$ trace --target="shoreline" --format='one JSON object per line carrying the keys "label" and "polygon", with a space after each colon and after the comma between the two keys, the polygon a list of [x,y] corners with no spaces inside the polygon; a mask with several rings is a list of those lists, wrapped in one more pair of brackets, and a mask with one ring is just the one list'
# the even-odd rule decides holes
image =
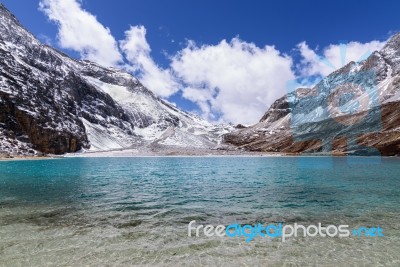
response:
{"label": "shoreline", "polygon": [[[129,149],[125,150],[101,151],[90,151],[75,153],[69,153],[61,155],[33,156],[16,155],[3,157],[0,156],[0,162],[8,161],[39,160],[51,160],[69,158],[147,158],[158,157],[181,158],[191,157],[195,158],[210,157],[280,157],[310,157],[314,158],[331,157],[339,158],[346,157],[362,157],[369,158],[374,156],[349,155],[343,154],[334,154],[330,155],[326,153],[320,154],[317,153],[313,154],[289,153],[271,152],[227,151],[222,152],[220,151],[204,151],[202,150],[198,151],[194,150],[189,152],[187,151],[141,151]],[[397,156],[379,156],[382,158],[400,158]]]}
{"label": "shoreline", "polygon": [[63,156],[28,156],[18,155],[14,155],[10,157],[0,157],[0,162],[5,161],[13,161],[30,160],[39,160],[56,159],[63,158]]}

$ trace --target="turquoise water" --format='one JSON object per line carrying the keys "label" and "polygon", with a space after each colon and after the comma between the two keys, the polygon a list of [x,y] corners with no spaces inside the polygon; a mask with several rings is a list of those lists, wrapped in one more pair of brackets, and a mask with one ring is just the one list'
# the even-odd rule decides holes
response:
{"label": "turquoise water", "polygon": [[[400,160],[396,158],[383,158],[380,164],[349,165],[346,158],[334,158],[332,169],[317,169],[300,164],[297,157],[150,157],[122,158],[71,158],[51,160],[11,161],[0,162],[0,266],[50,265],[73,266],[82,265],[97,266],[112,265],[123,266],[127,265],[194,266],[208,265],[227,266],[281,265],[298,266],[312,265],[325,266],[391,266],[400,266]],[[384,230],[384,237],[361,237],[337,238],[303,237],[291,238],[283,244],[279,239],[257,238],[248,244],[241,238],[187,237],[187,224],[195,219],[197,224],[228,224],[238,222],[242,224],[269,223],[275,222],[313,224],[349,224],[350,228],[364,226],[370,227],[379,226]],[[332,160],[329,158],[315,158],[315,162]],[[314,158],[308,158],[312,165]]]}

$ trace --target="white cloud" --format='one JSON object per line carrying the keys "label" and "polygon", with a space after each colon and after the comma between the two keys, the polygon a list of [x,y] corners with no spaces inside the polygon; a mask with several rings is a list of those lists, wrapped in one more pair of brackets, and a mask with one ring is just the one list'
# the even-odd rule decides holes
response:
{"label": "white cloud", "polygon": [[144,26],[132,26],[129,30],[125,32],[125,40],[120,41],[120,46],[130,64],[132,64],[133,71],[136,73],[143,84],[158,95],[162,97],[168,97],[170,96],[179,90],[179,85],[171,74],[169,69],[162,69],[154,62],[150,55],[151,50],[146,38],[146,30]]}
{"label": "white cloud", "polygon": [[302,42],[297,46],[303,59],[302,58],[301,63],[296,67],[299,68],[300,74],[304,76],[317,75],[327,76],[332,72],[352,61],[356,62],[366,58],[369,54],[382,48],[386,42],[381,42],[376,40],[366,43],[352,42],[342,45],[328,45],[323,51],[320,57],[317,52],[309,47],[306,42]]}
{"label": "white cloud", "polygon": [[189,42],[188,46],[179,52],[173,59],[171,66],[175,73],[188,86],[183,89],[183,96],[199,105],[204,115],[214,121],[219,114],[221,120],[227,122],[251,124],[258,121],[272,102],[286,93],[286,82],[295,78],[292,69],[292,58],[282,54],[272,46],[258,47],[254,44],[245,42],[235,37],[229,42],[224,40],[216,45],[206,45],[199,47],[193,42]]}
{"label": "white cloud", "polygon": [[106,66],[113,66],[122,61],[122,57],[117,48],[117,44],[109,29],[103,26],[96,18],[96,17],[84,10],[82,8],[79,2],[75,0],[42,0],[39,5],[40,9],[47,15],[49,19],[57,23],[59,27],[58,30],[58,37],[61,48],[71,49],[79,52],[82,58],[97,62]]}
{"label": "white cloud", "polygon": [[[56,22],[58,26],[58,39],[61,47],[74,50],[80,53],[81,58],[90,60],[106,66],[121,66],[124,61],[129,63],[126,68],[138,76],[142,83],[159,96],[166,98],[181,90],[183,97],[197,104],[203,116],[210,120],[227,122],[251,124],[257,122],[275,100],[287,93],[286,82],[296,78],[309,85],[316,81],[309,76],[318,75],[325,76],[351,61],[357,61],[368,53],[382,48],[385,42],[373,41],[367,43],[351,42],[345,46],[345,56],[340,45],[329,45],[319,55],[304,42],[296,45],[301,55],[300,64],[293,66],[293,58],[281,53],[273,46],[258,47],[254,44],[235,38],[228,42],[224,40],[215,45],[208,45],[198,46],[191,40],[187,46],[172,57],[170,67],[165,69],[157,65],[151,57],[151,49],[146,39],[146,30],[144,26],[132,26],[125,33],[125,39],[117,43],[110,30],[99,22],[96,17],[82,8],[80,0],[41,0],[40,8],[48,17],[52,21]],[[295,77],[295,69],[299,76]]]}

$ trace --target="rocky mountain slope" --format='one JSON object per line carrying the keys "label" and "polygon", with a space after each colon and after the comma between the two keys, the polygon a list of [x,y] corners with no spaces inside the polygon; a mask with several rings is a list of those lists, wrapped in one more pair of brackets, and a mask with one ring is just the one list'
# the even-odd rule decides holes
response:
{"label": "rocky mountain slope", "polygon": [[288,94],[275,101],[258,123],[250,127],[236,130],[224,136],[224,141],[245,150],[256,151],[297,153],[304,152],[318,152],[338,154],[385,155],[400,155],[400,32],[392,37],[381,51],[376,51],[365,60],[359,63],[351,62],[342,68],[332,73],[312,88],[288,88]]}
{"label": "rocky mountain slope", "polygon": [[78,61],[40,42],[20,24],[16,18],[0,3],[0,153],[17,154],[34,154],[38,152],[60,154],[82,150],[109,150],[148,146],[151,147],[164,146],[212,148],[218,146],[222,135],[229,131],[225,128],[215,126],[197,117],[179,110],[171,104],[157,97],[135,78],[124,71],[112,68],[105,68],[89,61]]}
{"label": "rocky mountain slope", "polygon": [[359,63],[352,62],[328,76],[312,88],[297,88],[275,102],[255,126],[233,130],[229,127],[215,126],[191,114],[183,112],[170,103],[157,97],[130,74],[119,69],[102,67],[92,62],[75,60],[51,47],[43,44],[27,31],[5,7],[0,4],[0,154],[36,154],[40,152],[58,154],[80,151],[97,151],[142,148],[161,150],[174,148],[185,149],[207,149],[220,147],[222,138],[225,144],[249,151],[298,153],[303,152],[321,152],[339,154],[369,154],[400,155],[400,34],[395,35],[381,51],[376,51],[367,59]]}

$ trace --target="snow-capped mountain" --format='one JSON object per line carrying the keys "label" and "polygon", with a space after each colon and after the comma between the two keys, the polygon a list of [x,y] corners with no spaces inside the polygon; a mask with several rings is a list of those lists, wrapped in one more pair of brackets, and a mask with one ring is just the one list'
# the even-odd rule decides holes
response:
{"label": "snow-capped mountain", "polygon": [[286,95],[275,101],[257,124],[244,129],[239,129],[225,136],[225,142],[247,150],[275,152],[288,152],[292,153],[321,151],[323,152],[365,154],[400,155],[400,32],[391,38],[381,51],[375,51],[365,60],[361,62],[351,62],[342,68],[329,75],[312,88],[295,88]]}
{"label": "snow-capped mountain", "polygon": [[105,68],[92,62],[75,60],[49,46],[43,44],[22,26],[14,16],[0,3],[0,153],[25,154],[40,152],[59,154],[83,150],[109,150],[131,148],[142,146],[167,146],[213,148],[219,144],[222,135],[227,133],[227,128],[215,126],[204,120],[180,110],[173,105],[157,97],[134,77],[127,72],[114,68]]}

